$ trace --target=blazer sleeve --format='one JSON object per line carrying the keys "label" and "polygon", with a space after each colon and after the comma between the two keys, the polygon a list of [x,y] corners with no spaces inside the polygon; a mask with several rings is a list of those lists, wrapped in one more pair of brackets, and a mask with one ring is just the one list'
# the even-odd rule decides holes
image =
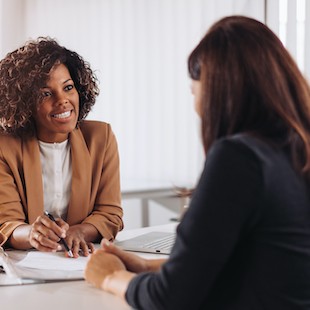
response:
{"label": "blazer sleeve", "polygon": [[[89,145],[91,154],[93,146],[96,150],[92,156],[94,170],[93,171],[93,182],[91,196],[94,200],[93,209],[90,215],[84,219],[82,223],[88,223],[94,225],[101,235],[103,237],[109,240],[114,240],[116,235],[123,227],[123,223],[122,219],[123,213],[121,206],[120,178],[119,163],[119,156],[116,138],[112,130],[110,125],[106,124],[106,137],[104,146],[101,150],[97,148],[100,143],[96,143],[94,146]],[[98,130],[94,133],[96,141],[98,132]],[[102,142],[102,138],[98,137],[101,140]]]}
{"label": "blazer sleeve", "polygon": [[[24,208],[22,204],[21,197],[24,197],[23,193],[22,178],[20,173],[18,156],[16,156],[11,153],[11,149],[13,149],[15,153],[18,153],[18,147],[16,147],[16,143],[8,138],[1,136],[0,157],[0,246],[4,245],[16,227],[25,224],[27,220]],[[9,150],[6,145],[11,145]]]}

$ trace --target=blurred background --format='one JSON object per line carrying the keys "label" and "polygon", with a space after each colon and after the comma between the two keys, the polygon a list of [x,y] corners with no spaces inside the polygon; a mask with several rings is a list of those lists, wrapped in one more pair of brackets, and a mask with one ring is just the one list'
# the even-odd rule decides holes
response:
{"label": "blurred background", "polygon": [[[274,30],[288,48],[306,76],[310,77],[310,57],[304,57],[310,53],[310,1],[302,0],[0,0],[0,57],[24,44],[27,40],[43,36],[49,36],[58,40],[60,44],[79,53],[89,63],[99,79],[101,92],[96,104],[88,119],[97,119],[111,124],[118,141],[121,163],[121,175],[125,226],[128,228],[165,223],[171,219],[179,216],[179,208],[183,208],[184,200],[174,199],[166,192],[176,187],[189,188],[194,187],[202,167],[204,156],[200,141],[199,121],[193,109],[193,100],[190,90],[190,81],[187,74],[187,57],[213,22],[226,15],[239,14],[253,17],[265,23]],[[161,197],[160,191],[156,191],[156,200],[149,192],[153,193],[156,189],[166,193]],[[143,223],[143,217],[150,219]]]}

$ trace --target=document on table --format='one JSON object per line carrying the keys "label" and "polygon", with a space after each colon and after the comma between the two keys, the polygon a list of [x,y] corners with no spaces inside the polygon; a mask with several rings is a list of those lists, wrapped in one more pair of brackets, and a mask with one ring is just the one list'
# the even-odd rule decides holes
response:
{"label": "document on table", "polygon": [[[45,282],[78,280],[83,279],[84,268],[85,268],[88,258],[81,256],[77,258],[66,258],[64,252],[49,253],[47,252],[41,252],[34,250],[27,251],[11,250],[6,251],[2,251],[2,264],[8,277],[5,282],[9,281],[8,276],[14,282],[13,279],[20,280],[18,284]],[[0,278],[0,285],[9,285],[5,283],[2,283]]]}
{"label": "document on table", "polygon": [[50,252],[41,252],[31,250],[33,251],[8,251],[7,253],[12,262],[14,262],[16,267],[23,267],[33,269],[47,270],[70,271],[79,271],[84,270],[85,265],[88,257],[69,258],[62,252],[58,252],[54,253]]}

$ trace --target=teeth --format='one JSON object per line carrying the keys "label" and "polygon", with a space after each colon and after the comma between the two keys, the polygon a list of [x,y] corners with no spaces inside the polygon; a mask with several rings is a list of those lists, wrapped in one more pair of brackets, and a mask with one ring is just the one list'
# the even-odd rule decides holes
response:
{"label": "teeth", "polygon": [[70,116],[71,112],[69,111],[65,112],[64,112],[60,114],[56,114],[52,116],[55,118],[65,118]]}

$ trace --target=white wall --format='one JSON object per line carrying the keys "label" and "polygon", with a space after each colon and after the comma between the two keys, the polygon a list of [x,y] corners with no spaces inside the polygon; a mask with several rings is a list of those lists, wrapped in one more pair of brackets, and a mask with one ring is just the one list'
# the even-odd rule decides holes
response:
{"label": "white wall", "polygon": [[[264,0],[72,0],[1,0],[1,57],[30,38],[41,36],[50,36],[58,39],[59,43],[76,51],[89,61],[100,81],[101,94],[95,107],[89,118],[103,120],[111,123],[118,139],[121,161],[121,172],[123,188],[133,182],[155,181],[173,185],[194,185],[199,175],[204,158],[200,141],[200,133],[198,120],[193,110],[186,64],[188,55],[212,23],[220,17],[232,14],[244,14],[264,20]],[[131,210],[126,217],[127,223],[138,217],[131,207],[134,202],[125,201],[123,207]],[[157,217],[164,222],[170,215]]]}
{"label": "white wall", "polygon": [[24,4],[26,3],[21,0],[0,0],[0,58],[3,58],[5,54],[15,48],[24,41],[24,16],[25,18],[24,9]]}
{"label": "white wall", "polygon": [[296,61],[299,67],[306,77],[310,80],[310,60],[309,56],[310,50],[310,0],[266,0],[266,24],[279,36],[283,43],[288,49],[293,57]]}

